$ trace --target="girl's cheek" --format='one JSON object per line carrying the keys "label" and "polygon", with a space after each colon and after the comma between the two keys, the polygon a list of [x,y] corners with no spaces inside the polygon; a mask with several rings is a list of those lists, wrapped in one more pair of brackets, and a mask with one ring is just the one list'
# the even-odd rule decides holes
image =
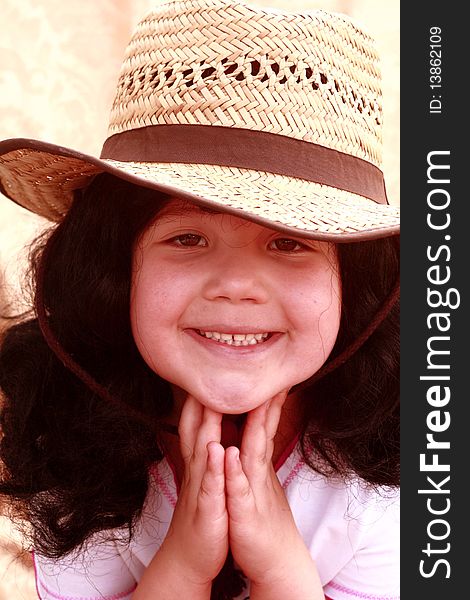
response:
{"label": "girl's cheek", "polygon": [[297,325],[305,340],[309,340],[310,347],[317,355],[320,350],[325,361],[334,346],[339,331],[341,318],[341,293],[338,276],[333,272],[323,280],[323,285],[317,286],[315,294],[306,294],[302,306],[298,306],[296,321]]}

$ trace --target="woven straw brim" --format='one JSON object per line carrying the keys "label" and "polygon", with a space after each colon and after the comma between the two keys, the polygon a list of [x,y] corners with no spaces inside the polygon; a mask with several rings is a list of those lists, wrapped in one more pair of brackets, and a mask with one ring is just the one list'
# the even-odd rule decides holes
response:
{"label": "woven straw brim", "polygon": [[48,151],[26,148],[11,150],[0,156],[0,177],[5,193],[17,203],[49,220],[58,221],[65,215],[73,200],[73,191],[87,185],[93,176],[106,172],[139,185],[157,190],[213,209],[231,213],[269,227],[303,237],[329,240],[337,242],[358,241],[399,234],[399,207],[377,203],[353,193],[297,178],[240,168],[197,164],[120,162],[112,160],[102,160],[49,144],[36,143],[36,146],[47,147]]}

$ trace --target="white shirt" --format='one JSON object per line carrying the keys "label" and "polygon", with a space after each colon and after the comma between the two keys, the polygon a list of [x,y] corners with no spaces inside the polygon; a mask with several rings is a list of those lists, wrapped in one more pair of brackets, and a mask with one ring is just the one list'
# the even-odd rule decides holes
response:
{"label": "white shirt", "polygon": [[[312,471],[302,459],[299,451],[296,447],[276,472],[283,486],[297,526],[315,561],[326,596],[334,600],[397,600],[399,596],[399,493],[386,487],[374,491],[358,479],[347,483],[330,481]],[[152,469],[152,480],[142,514],[130,544],[123,542],[125,535],[122,531],[114,531],[114,540],[109,540],[109,531],[95,535],[84,550],[75,552],[56,562],[35,554],[36,579],[39,598],[43,600],[129,600],[139,580],[164,539],[170,523],[177,497],[175,477],[169,463],[164,459]],[[247,589],[238,599],[245,600],[249,597],[249,583]]]}

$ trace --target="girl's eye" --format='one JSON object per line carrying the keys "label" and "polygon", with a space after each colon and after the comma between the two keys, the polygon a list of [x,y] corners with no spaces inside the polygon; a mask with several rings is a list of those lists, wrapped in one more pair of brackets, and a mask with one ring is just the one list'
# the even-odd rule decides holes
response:
{"label": "girl's eye", "polygon": [[207,244],[206,240],[200,235],[190,233],[186,234],[183,234],[175,237],[170,240],[172,242],[177,246],[183,247],[187,247],[206,246]]}
{"label": "girl's eye", "polygon": [[299,242],[293,239],[287,238],[280,238],[273,240],[270,244],[271,249],[273,249],[284,252],[294,252],[302,249],[304,247]]}

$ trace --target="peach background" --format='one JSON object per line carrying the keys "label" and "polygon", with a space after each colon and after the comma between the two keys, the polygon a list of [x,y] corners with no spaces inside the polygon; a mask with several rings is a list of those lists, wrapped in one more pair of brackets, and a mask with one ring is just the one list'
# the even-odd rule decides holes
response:
{"label": "peach background", "polygon": [[[0,39],[0,139],[11,137],[31,137],[45,140],[98,155],[106,135],[108,115],[125,46],[136,23],[144,13],[159,1],[148,0],[0,0],[2,20]],[[398,205],[399,191],[399,0],[253,0],[254,3],[291,10],[309,9],[318,7],[349,14],[365,25],[375,38],[381,55],[384,89],[384,170],[391,202]],[[20,276],[24,261],[24,246],[46,223],[0,196],[0,311],[21,288]],[[0,600],[27,600],[36,598],[31,562],[28,555],[19,553],[19,536],[11,530],[6,520],[0,518]]]}

